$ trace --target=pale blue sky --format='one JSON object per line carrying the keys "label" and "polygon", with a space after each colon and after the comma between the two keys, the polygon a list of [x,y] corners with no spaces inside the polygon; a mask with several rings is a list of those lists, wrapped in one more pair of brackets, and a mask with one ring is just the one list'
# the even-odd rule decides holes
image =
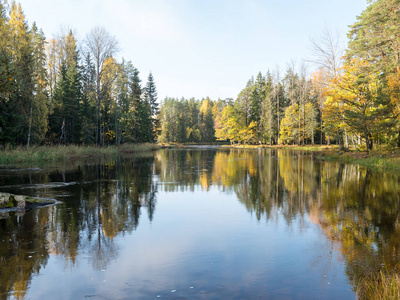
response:
{"label": "pale blue sky", "polygon": [[81,42],[92,27],[101,26],[118,39],[121,50],[119,56],[131,60],[141,73],[141,78],[144,84],[151,69],[155,80],[160,101],[167,96],[171,97],[200,98],[209,96],[213,99],[235,98],[251,76],[256,76],[260,70],[264,75],[268,69],[272,70],[279,66],[280,70],[285,70],[288,63],[294,60],[299,65],[303,59],[310,59],[310,36],[319,35],[323,27],[327,26],[339,32],[345,43],[348,28],[367,6],[366,0],[248,0],[244,1],[232,0],[65,0],[22,0],[20,2],[30,25],[35,21],[49,39],[60,31],[60,26],[69,26],[76,30],[79,39]]}

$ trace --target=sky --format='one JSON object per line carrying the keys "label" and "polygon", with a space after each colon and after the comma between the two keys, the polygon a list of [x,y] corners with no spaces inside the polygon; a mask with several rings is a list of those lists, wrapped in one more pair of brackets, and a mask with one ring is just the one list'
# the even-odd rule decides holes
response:
{"label": "sky", "polygon": [[[312,55],[310,38],[321,36],[324,26],[339,34],[345,46],[349,27],[367,6],[367,0],[180,0],[20,0],[21,5],[30,26],[35,21],[44,32],[47,38],[55,37],[62,27],[72,28],[77,35],[78,41],[83,42],[90,30],[97,26],[102,27],[118,40],[120,49],[118,59],[130,60],[139,71],[143,86],[147,82],[148,73],[152,72],[156,85],[159,100],[170,97],[199,99],[209,97],[214,100],[236,97],[252,76],[256,77],[260,70],[264,76],[267,71],[280,70],[282,75],[290,64],[300,66],[303,60],[312,61]],[[314,68],[310,63],[309,72]]]}

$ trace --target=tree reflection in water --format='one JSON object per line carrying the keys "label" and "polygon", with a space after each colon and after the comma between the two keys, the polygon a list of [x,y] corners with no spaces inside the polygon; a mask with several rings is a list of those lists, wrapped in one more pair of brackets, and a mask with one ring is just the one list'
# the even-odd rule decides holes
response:
{"label": "tree reflection in water", "polygon": [[400,176],[395,174],[373,172],[359,166],[313,160],[310,153],[279,150],[161,150],[152,155],[130,158],[120,158],[109,163],[83,164],[40,171],[22,172],[12,176],[0,176],[1,191],[57,198],[64,204],[32,211],[24,215],[0,220],[0,251],[1,255],[0,276],[0,293],[4,299],[9,295],[23,299],[33,274],[38,274],[52,255],[62,258],[66,267],[74,268],[79,255],[87,255],[94,270],[102,270],[118,256],[118,248],[113,241],[117,236],[132,233],[139,225],[141,213],[146,212],[150,222],[154,218],[158,191],[167,192],[209,190],[213,187],[235,196],[250,214],[254,214],[258,220],[264,219],[268,222],[278,217],[278,210],[289,227],[295,219],[305,231],[313,223],[318,225],[331,242],[331,246],[339,249],[346,264],[346,274],[355,285],[360,276],[384,269],[397,272],[400,260]]}
{"label": "tree reflection in water", "polygon": [[[58,171],[51,171],[46,174],[28,173],[16,178],[17,184],[13,188],[8,175],[7,183],[2,185],[8,191],[15,193],[37,196],[48,194],[63,201],[62,205],[44,208],[33,211],[19,217],[11,217],[0,221],[0,251],[1,255],[0,276],[0,293],[3,297],[12,296],[19,299],[24,297],[30,281],[33,274],[38,274],[41,268],[46,265],[51,254],[64,258],[65,266],[74,267],[78,255],[82,255],[86,251],[93,268],[100,270],[105,269],[110,261],[116,258],[118,254],[117,248],[112,239],[120,233],[130,233],[138,227],[142,207],[147,209],[149,219],[153,218],[156,202],[157,184],[153,179],[153,172],[154,158],[151,156],[132,159],[119,159],[108,164],[82,165],[78,169]],[[52,182],[65,183],[69,182],[74,184],[63,186],[61,193],[59,187],[50,192],[48,185]],[[30,184],[33,182],[40,182],[43,184]]]}

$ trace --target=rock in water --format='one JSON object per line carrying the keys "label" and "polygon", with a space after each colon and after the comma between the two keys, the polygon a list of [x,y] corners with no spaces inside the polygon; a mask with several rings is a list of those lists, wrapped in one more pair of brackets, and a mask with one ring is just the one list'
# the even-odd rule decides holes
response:
{"label": "rock in water", "polygon": [[15,195],[8,193],[0,193],[0,210],[28,210],[43,206],[52,204],[56,204],[57,202],[56,200],[35,198],[28,196],[19,195]]}

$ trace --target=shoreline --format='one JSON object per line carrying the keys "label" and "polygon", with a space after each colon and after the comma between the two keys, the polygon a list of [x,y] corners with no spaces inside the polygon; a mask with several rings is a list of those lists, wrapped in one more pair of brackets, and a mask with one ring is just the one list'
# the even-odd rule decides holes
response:
{"label": "shoreline", "polygon": [[127,155],[135,153],[155,151],[162,148],[162,146],[157,144],[143,143],[145,144],[125,144],[118,146],[107,146],[103,147],[89,146],[78,146],[74,145],[64,146],[41,146],[31,147],[27,149],[23,147],[9,148],[0,150],[0,165],[21,164],[35,164],[71,161],[81,159],[85,159],[106,158],[115,157],[119,155]]}
{"label": "shoreline", "polygon": [[182,149],[198,146],[204,147],[208,145],[214,148],[229,149],[283,149],[301,151],[314,152],[315,158],[328,161],[336,161],[344,163],[358,164],[370,168],[383,171],[393,171],[400,170],[400,148],[388,148],[383,146],[378,149],[372,150],[368,156],[365,152],[355,150],[339,151],[338,146],[317,145],[313,146],[281,145],[246,145],[244,144],[224,145],[213,143],[207,145],[202,143],[196,144],[191,143],[185,144],[162,143],[158,144],[144,143],[146,144],[124,144],[117,146],[95,147],[97,146],[46,146],[32,147],[28,149],[22,147],[12,148],[7,148],[0,151],[0,164],[4,165],[19,164],[35,164],[72,161],[82,159],[111,158],[120,155],[129,155],[137,153],[150,152],[161,149]]}
{"label": "shoreline", "polygon": [[292,145],[250,145],[236,144],[234,145],[224,145],[220,148],[247,149],[281,149],[301,151],[314,152],[315,158],[327,161],[336,161],[344,163],[355,164],[381,171],[396,171],[400,170],[400,148],[388,148],[383,146],[378,149],[371,150],[368,156],[366,152],[355,150],[340,151],[337,145],[328,146],[326,145],[308,145],[304,146]]}

